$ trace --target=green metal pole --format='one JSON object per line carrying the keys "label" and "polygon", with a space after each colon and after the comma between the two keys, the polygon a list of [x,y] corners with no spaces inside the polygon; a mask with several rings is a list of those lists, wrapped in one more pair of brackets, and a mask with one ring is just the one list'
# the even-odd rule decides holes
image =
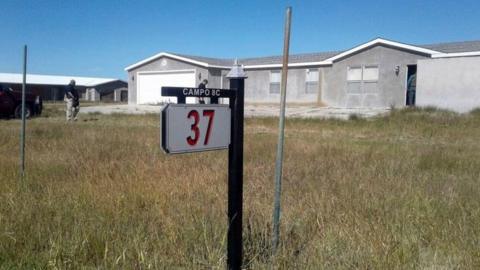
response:
{"label": "green metal pole", "polygon": [[25,45],[24,48],[23,70],[23,74],[22,93],[22,103],[21,107],[22,113],[22,118],[21,139],[20,150],[21,162],[21,175],[23,179],[25,175],[25,131],[26,127],[25,110],[25,103],[26,81],[27,59],[27,45]]}
{"label": "green metal pole", "polygon": [[291,13],[292,11],[291,7],[288,7],[286,13],[285,29],[284,40],[283,63],[281,82],[281,102],[280,107],[279,130],[279,134],[277,146],[277,153],[275,171],[275,188],[274,201],[273,224],[273,238],[272,242],[273,248],[273,254],[275,255],[279,242],[280,216],[281,192],[281,186],[283,162],[284,131],[285,123],[285,114],[286,92],[288,69],[289,44],[290,38]]}

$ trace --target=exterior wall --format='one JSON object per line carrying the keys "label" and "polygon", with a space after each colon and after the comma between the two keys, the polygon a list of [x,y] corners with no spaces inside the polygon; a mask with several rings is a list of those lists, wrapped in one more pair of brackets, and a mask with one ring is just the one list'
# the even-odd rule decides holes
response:
{"label": "exterior wall", "polygon": [[[204,79],[209,79],[209,71],[205,68],[194,65],[184,62],[176,60],[166,57],[161,57],[151,62],[136,68],[128,71],[128,104],[136,104],[137,100],[137,94],[136,83],[137,76],[139,72],[148,71],[165,71],[184,70],[188,70],[195,69],[196,75],[196,86]],[[218,86],[209,83],[208,87],[216,87]],[[162,65],[162,61],[164,58],[166,61],[166,65]]]}
{"label": "exterior wall", "polygon": [[118,81],[113,81],[108,83],[97,85],[95,87],[99,93],[111,92],[117,89],[123,88],[127,88],[127,83],[121,80],[116,80]]}
{"label": "exterior wall", "polygon": [[[94,87],[76,86],[75,87],[79,93],[81,100],[90,101],[98,101],[103,100],[103,96],[112,93],[116,90],[126,90],[127,86],[126,82],[119,80],[100,85]],[[41,96],[42,100],[47,101],[64,101],[65,86],[59,85],[39,85],[27,84],[27,91]],[[21,91],[23,85],[19,84],[12,84],[0,83],[0,84],[5,85],[11,87],[16,90]]]}
{"label": "exterior wall", "polygon": [[98,89],[92,88],[87,88],[84,95],[84,99],[87,101],[100,101],[100,93],[96,90]]}
{"label": "exterior wall", "polygon": [[91,94],[92,101],[96,101],[113,102],[119,101],[121,100],[116,100],[115,96],[116,94],[115,93],[120,91],[122,90],[126,90],[128,86],[126,82],[119,80],[111,82],[95,86],[95,88],[91,88],[95,91]]}
{"label": "exterior wall", "polygon": [[480,57],[465,57],[461,58],[458,57],[454,58],[428,59],[418,61],[417,75],[416,106],[434,106],[459,112],[465,112],[480,107]]}
{"label": "exterior wall", "polygon": [[[246,73],[248,77],[245,82],[245,101],[252,103],[256,102],[275,103],[280,101],[280,93],[270,93],[270,77],[271,69],[263,69],[261,70],[247,70]],[[318,101],[318,94],[320,89],[318,89],[317,93],[306,94],[306,76],[307,68],[291,68],[288,70],[287,87],[287,102],[309,103]],[[312,67],[309,69],[315,69],[319,67]],[[319,68],[319,74],[321,74],[321,68]],[[281,72],[281,69],[273,69],[278,70]],[[321,85],[321,81],[319,81],[319,85]]]}
{"label": "exterior wall", "polygon": [[[405,106],[406,92],[406,79],[407,65],[413,65],[417,64],[417,60],[427,58],[425,56],[414,53],[379,45],[367,49],[356,54],[340,60],[334,63],[331,67],[324,70],[324,80],[322,84],[322,101],[330,106],[337,107],[388,107],[393,106],[398,107]],[[353,95],[348,93],[347,71],[348,67],[356,66],[371,65],[378,66],[379,74],[376,90],[371,91],[367,94],[359,95]],[[399,65],[399,72],[397,75],[394,68]]]}
{"label": "exterior wall", "polygon": [[92,92],[93,96],[93,100],[91,101],[99,101],[101,100],[101,96],[99,91],[95,88],[94,87]]}
{"label": "exterior wall", "polygon": [[[32,86],[33,90],[42,97],[42,100],[47,101],[63,101],[64,99],[65,90],[63,89],[66,87],[60,86],[39,85],[35,86]],[[76,87],[79,92],[80,96],[84,92],[85,88]],[[27,84],[27,91],[30,87],[29,84],[28,86]],[[19,87],[21,90],[21,85]]]}
{"label": "exterior wall", "polygon": [[229,89],[230,84],[230,80],[226,77],[229,71],[230,70],[221,70],[221,75],[220,86],[218,87],[225,89]]}
{"label": "exterior wall", "polygon": [[[196,73],[196,82],[197,86],[204,78],[209,81],[208,87],[213,88],[220,88],[229,89],[229,80],[226,76],[229,70],[215,69],[208,69],[166,57],[162,57],[142,66],[128,72],[128,78],[129,104],[136,104],[136,80],[138,72],[149,71],[165,71],[195,69]],[[245,90],[245,102],[279,102],[280,98],[280,94],[270,94],[270,70],[264,69],[262,70],[247,70],[246,72],[248,77],[246,81]],[[287,86],[287,102],[317,102],[319,99],[318,93],[310,94],[305,94],[306,68],[293,68],[289,70]],[[164,67],[161,64],[162,59],[167,59],[167,63]],[[319,83],[319,92],[320,90],[321,80]]]}
{"label": "exterior wall", "polygon": [[[65,86],[53,85],[44,85],[26,84],[26,93],[32,93],[41,97],[43,101],[64,101]],[[18,84],[6,83],[0,82],[4,87],[10,87],[16,91],[22,91],[22,84]],[[85,97],[86,88],[83,86],[76,86],[76,88],[79,93],[81,99],[84,99]]]}
{"label": "exterior wall", "polygon": [[[43,87],[42,93],[41,95],[43,100],[56,101],[65,99],[64,98],[64,87],[59,86],[55,87],[50,87],[46,86],[48,87]],[[81,93],[83,89],[79,89],[80,94]]]}
{"label": "exterior wall", "polygon": [[207,87],[210,88],[221,88],[221,86],[222,74],[220,69],[210,69],[208,72],[208,76],[207,81],[208,79],[208,83]]}
{"label": "exterior wall", "polygon": [[113,101],[116,102],[125,102],[125,100],[122,100],[122,91],[128,91],[128,88],[117,88],[119,89],[115,89],[113,93]]}

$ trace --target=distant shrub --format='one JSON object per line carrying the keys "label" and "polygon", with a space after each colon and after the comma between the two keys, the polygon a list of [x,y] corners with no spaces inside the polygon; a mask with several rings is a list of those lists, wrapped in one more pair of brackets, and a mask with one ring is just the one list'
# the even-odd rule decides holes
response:
{"label": "distant shrub", "polygon": [[64,108],[65,107],[58,105],[60,104],[56,104],[50,103],[52,104],[44,104],[44,107],[40,116],[40,117],[45,118],[55,117],[64,116],[65,113]]}
{"label": "distant shrub", "polygon": [[419,111],[428,112],[432,113],[433,112],[447,111],[449,110],[444,110],[434,106],[426,106],[424,107],[414,107],[415,109]]}
{"label": "distant shrub", "polygon": [[480,107],[476,107],[478,108],[472,109],[469,113],[469,114],[476,117],[480,117]]}
{"label": "distant shrub", "polygon": [[433,106],[417,107],[419,106],[408,106],[410,107],[405,107],[401,109],[391,110],[392,114],[399,115],[421,114],[427,115],[431,114],[432,115],[436,114],[447,115],[456,115],[457,113],[453,111],[447,109],[443,109]]}
{"label": "distant shrub", "polygon": [[350,114],[348,118],[348,119],[353,121],[357,121],[363,119],[357,114]]}
{"label": "distant shrub", "polygon": [[392,103],[392,104],[389,105],[389,109],[390,111],[394,111],[398,109],[396,105]]}

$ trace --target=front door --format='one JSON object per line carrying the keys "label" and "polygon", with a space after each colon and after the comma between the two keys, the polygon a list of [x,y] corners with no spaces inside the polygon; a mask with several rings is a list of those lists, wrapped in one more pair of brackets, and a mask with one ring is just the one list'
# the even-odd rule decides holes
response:
{"label": "front door", "polygon": [[409,106],[414,106],[415,104],[416,90],[417,70],[417,66],[415,65],[408,65],[407,68],[407,80],[406,87],[406,105]]}
{"label": "front door", "polygon": [[127,90],[123,90],[119,93],[121,93],[120,101],[123,102],[127,102],[128,100],[128,92]]}

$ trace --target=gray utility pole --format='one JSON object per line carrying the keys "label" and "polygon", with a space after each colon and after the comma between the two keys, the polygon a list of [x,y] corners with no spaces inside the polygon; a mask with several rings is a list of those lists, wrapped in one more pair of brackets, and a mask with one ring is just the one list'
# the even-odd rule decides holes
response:
{"label": "gray utility pole", "polygon": [[22,103],[21,107],[22,113],[22,117],[21,138],[20,148],[21,165],[21,177],[23,178],[25,175],[25,130],[26,126],[25,105],[26,80],[27,60],[27,45],[25,45],[24,48],[23,70],[23,74],[22,93]]}
{"label": "gray utility pole", "polygon": [[292,11],[291,7],[288,7],[286,11],[286,15],[284,39],[283,62],[281,82],[281,98],[279,122],[279,134],[277,146],[277,153],[275,171],[275,189],[274,200],[273,223],[273,238],[272,242],[273,248],[273,254],[275,255],[279,242],[280,216],[281,192],[282,173],[283,163],[284,130],[285,126],[285,114],[286,92],[288,69],[289,46],[290,36],[291,15]]}

